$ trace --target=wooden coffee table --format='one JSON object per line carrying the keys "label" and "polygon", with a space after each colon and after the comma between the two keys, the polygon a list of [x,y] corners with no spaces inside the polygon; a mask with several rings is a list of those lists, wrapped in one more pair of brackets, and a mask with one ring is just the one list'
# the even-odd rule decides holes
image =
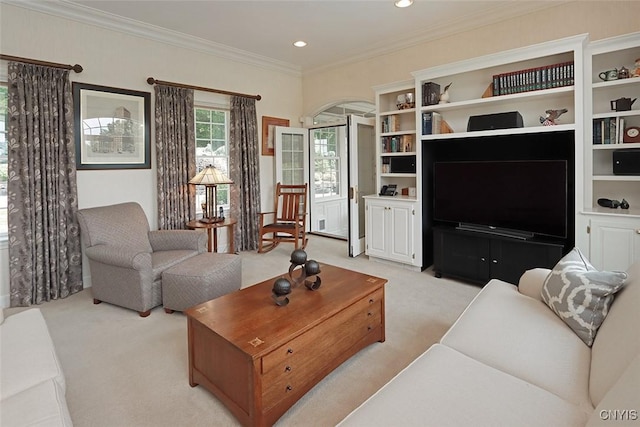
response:
{"label": "wooden coffee table", "polygon": [[265,426],[274,424],[288,409],[325,376],[350,357],[365,347],[377,341],[385,342],[384,279],[320,263],[322,286],[316,291],[310,291],[303,284],[292,290],[289,305],[278,307],[271,298],[271,290],[276,277],[255,285],[190,308],[185,313],[188,319],[189,381],[191,386],[202,385],[222,401],[243,425]]}

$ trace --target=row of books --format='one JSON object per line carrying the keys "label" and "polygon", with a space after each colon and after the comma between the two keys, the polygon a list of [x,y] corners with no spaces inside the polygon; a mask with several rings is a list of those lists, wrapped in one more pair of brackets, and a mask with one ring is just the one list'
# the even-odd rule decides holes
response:
{"label": "row of books", "polygon": [[437,134],[441,133],[442,117],[440,113],[436,112],[426,112],[422,114],[422,135],[426,135]]}
{"label": "row of books", "polygon": [[400,120],[398,115],[389,115],[382,118],[382,133],[395,132],[400,131]]}
{"label": "row of books", "polygon": [[553,88],[574,85],[574,62],[570,61],[557,64],[494,75],[493,78],[493,95],[495,96],[512,94]]}
{"label": "row of books", "polygon": [[621,117],[613,117],[609,118],[593,119],[593,145],[608,144],[619,144],[623,143],[624,130],[625,126],[625,119]]}
{"label": "row of books", "polygon": [[415,152],[414,135],[408,135],[403,135],[387,137],[382,137],[382,152],[385,153],[408,152]]}

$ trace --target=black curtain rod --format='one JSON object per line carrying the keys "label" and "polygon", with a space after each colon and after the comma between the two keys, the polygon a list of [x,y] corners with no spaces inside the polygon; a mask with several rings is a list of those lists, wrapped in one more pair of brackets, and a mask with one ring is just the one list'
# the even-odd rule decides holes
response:
{"label": "black curtain rod", "polygon": [[165,81],[157,80],[152,77],[147,78],[147,83],[150,85],[158,84],[177,87],[190,89],[209,92],[217,93],[221,94],[238,96],[255,99],[259,101],[262,97],[259,95],[250,95],[229,91],[222,90],[190,85],[170,82]]}
{"label": "black curtain rod", "polygon": [[32,59],[2,54],[0,54],[0,59],[10,61],[27,63],[37,65],[47,66],[57,68],[67,69],[72,70],[77,73],[83,72],[83,67],[78,64],[73,65],[63,64],[51,62]]}

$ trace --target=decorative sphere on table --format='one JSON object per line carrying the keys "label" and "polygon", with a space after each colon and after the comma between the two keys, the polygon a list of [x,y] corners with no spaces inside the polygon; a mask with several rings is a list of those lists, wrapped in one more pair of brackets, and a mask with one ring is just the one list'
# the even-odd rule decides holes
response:
{"label": "decorative sphere on table", "polygon": [[283,306],[289,304],[289,299],[285,296],[291,293],[291,284],[286,278],[282,277],[275,280],[272,291],[272,296],[277,306]]}
{"label": "decorative sphere on table", "polygon": [[309,260],[305,265],[305,271],[307,276],[309,276],[316,275],[320,273],[320,266],[318,262],[314,260]]}
{"label": "decorative sphere on table", "polygon": [[301,249],[295,249],[291,254],[291,258],[290,262],[293,264],[298,265],[306,264],[305,263],[307,259],[307,255],[305,251]]}

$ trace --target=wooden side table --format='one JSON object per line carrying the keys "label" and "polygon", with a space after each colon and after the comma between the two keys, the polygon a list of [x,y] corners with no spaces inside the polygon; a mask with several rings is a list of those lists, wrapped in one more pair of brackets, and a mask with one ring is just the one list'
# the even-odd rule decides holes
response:
{"label": "wooden side table", "polygon": [[217,252],[217,229],[222,228],[229,227],[229,253],[235,253],[234,240],[234,230],[237,220],[230,218],[225,218],[225,220],[217,223],[204,223],[197,220],[190,221],[185,225],[190,229],[206,229],[208,236],[208,252]]}

